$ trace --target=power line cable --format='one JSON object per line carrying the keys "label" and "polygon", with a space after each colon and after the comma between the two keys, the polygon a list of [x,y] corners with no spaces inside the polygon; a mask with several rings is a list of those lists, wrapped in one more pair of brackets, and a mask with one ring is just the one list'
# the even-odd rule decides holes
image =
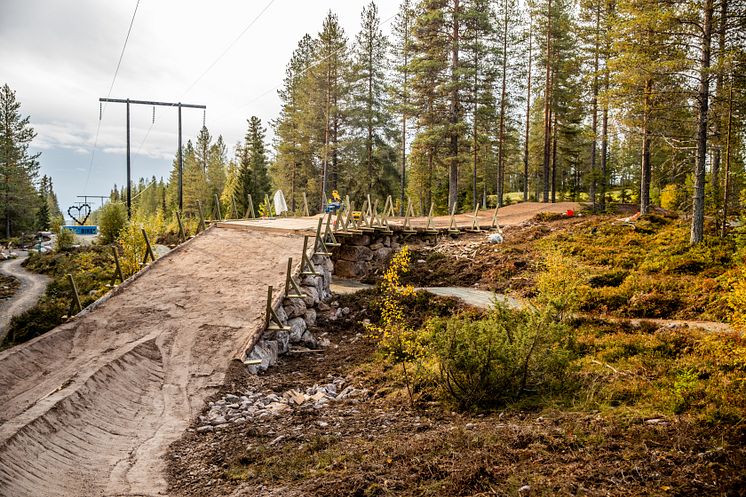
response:
{"label": "power line cable", "polygon": [[[344,50],[347,49],[351,51],[356,47],[357,43],[353,42],[349,47],[346,46],[342,47],[323,58],[315,61],[297,74],[297,76],[301,76],[311,69],[328,59],[339,54]],[[264,97],[282,86],[283,82],[282,81],[275,86],[267,90],[253,98],[243,105],[239,106],[236,110],[241,110]],[[395,14],[380,22],[379,27],[387,24],[399,14]]]}
{"label": "power line cable", "polygon": [[200,81],[205,77],[208,73],[235,45],[263,15],[276,0],[270,0],[265,6],[241,32],[223,51],[205,70],[185,91],[182,96],[184,96]]}
{"label": "power line cable", "polygon": [[[112,81],[107,94],[107,98],[110,97],[118,75],[126,48],[133,26],[136,14],[141,0],[137,0],[136,4],[129,26],[122,49],[120,54]],[[95,154],[100,131],[103,114],[105,107],[104,105],[100,111],[99,121],[98,122],[93,147],[91,151],[91,157],[89,167],[84,186],[84,194],[86,193],[90,178],[94,162]]]}

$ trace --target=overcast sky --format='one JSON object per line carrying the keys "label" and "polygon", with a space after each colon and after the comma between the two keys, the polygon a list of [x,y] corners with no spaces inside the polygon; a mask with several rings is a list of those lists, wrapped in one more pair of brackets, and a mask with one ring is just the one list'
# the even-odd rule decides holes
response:
{"label": "overcast sky", "polygon": [[[361,9],[370,0],[240,0],[141,0],[111,97],[203,104],[207,106],[206,124],[213,135],[222,134],[231,151],[245,132],[247,117],[257,115],[266,123],[277,116],[280,104],[275,89],[282,83],[285,67],[296,44],[305,33],[316,35],[329,8],[337,14],[351,42],[358,30]],[[99,97],[107,96],[137,0],[0,0],[0,84],[9,83],[38,134],[32,149],[41,152],[41,172],[52,176],[63,212],[81,195],[107,195],[113,184],[125,185],[125,105],[111,103],[105,108],[91,168],[91,157],[99,119]],[[155,123],[151,129],[152,107],[131,106],[131,138],[133,177],[168,176],[177,141],[176,109],[156,107]],[[183,140],[195,137],[203,122],[202,110],[183,109]],[[379,14],[384,21],[398,10],[399,0],[378,0]],[[199,78],[269,3],[269,7],[230,50],[200,80]],[[391,22],[382,28],[389,33]]]}

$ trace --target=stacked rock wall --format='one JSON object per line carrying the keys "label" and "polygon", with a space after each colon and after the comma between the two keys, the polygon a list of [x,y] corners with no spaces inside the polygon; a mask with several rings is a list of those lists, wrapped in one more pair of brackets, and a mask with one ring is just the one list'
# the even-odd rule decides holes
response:
{"label": "stacked rock wall", "polygon": [[399,240],[401,235],[395,233],[387,234],[380,232],[370,232],[370,233],[338,238],[342,246],[335,249],[332,256],[334,267],[334,274],[343,278],[363,280],[382,271],[388,263],[394,252],[400,248]]}
{"label": "stacked rock wall", "polygon": [[278,356],[288,353],[291,346],[307,347],[313,349],[318,347],[318,342],[309,329],[315,325],[319,306],[325,306],[324,302],[331,297],[330,287],[331,283],[331,277],[334,267],[331,259],[325,256],[313,255],[311,261],[318,276],[311,275],[300,277],[299,283],[301,290],[305,294],[305,298],[284,298],[275,311],[283,324],[289,327],[290,331],[280,330],[265,330],[261,338],[247,355],[246,360],[262,360],[261,364],[247,366],[252,373],[265,370],[276,363]]}

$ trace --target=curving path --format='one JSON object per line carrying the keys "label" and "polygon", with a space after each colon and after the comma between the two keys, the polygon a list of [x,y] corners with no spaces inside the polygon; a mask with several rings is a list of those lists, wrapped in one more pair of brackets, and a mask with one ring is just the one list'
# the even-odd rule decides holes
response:
{"label": "curving path", "polygon": [[[487,290],[465,287],[417,287],[416,290],[422,290],[440,296],[457,298],[469,305],[488,310],[496,300],[514,309],[523,309],[526,304],[515,298]],[[642,319],[636,318],[626,318],[610,316],[598,316],[608,321],[629,323],[635,326],[639,326],[643,322],[653,323],[659,326],[696,328],[711,332],[725,333],[735,331],[729,324],[720,322],[692,320],[682,320],[651,318]],[[367,284],[352,280],[334,277],[332,281],[331,291],[338,294],[346,294],[374,287],[374,285]]]}
{"label": "curving path", "polygon": [[0,303],[0,342],[3,341],[7,333],[9,323],[14,316],[20,314],[35,305],[44,292],[50,280],[47,276],[31,272],[22,267],[22,263],[28,258],[26,256],[4,261],[0,264],[0,273],[13,277],[19,280],[20,286],[14,295]]}

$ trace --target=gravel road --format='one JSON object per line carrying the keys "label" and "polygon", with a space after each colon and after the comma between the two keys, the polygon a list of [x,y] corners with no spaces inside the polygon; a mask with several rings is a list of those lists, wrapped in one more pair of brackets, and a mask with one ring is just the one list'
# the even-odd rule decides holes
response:
{"label": "gravel road", "polygon": [[20,282],[20,286],[14,295],[8,299],[0,302],[0,342],[2,342],[7,333],[9,323],[13,316],[20,314],[34,305],[45,291],[46,287],[50,280],[47,276],[31,272],[22,267],[22,263],[26,260],[27,256],[17,258],[4,261],[0,264],[0,273],[17,278]]}

